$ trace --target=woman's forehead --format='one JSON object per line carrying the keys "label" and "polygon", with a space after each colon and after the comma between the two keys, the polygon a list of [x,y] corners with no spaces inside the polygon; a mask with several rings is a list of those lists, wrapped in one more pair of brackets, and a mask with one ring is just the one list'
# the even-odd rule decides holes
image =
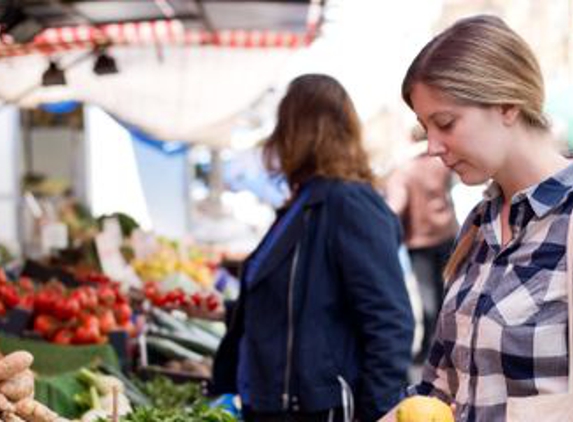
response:
{"label": "woman's forehead", "polygon": [[451,112],[460,107],[452,98],[440,90],[422,83],[416,83],[413,87],[411,95],[411,100],[414,110],[419,117],[426,118],[435,113]]}

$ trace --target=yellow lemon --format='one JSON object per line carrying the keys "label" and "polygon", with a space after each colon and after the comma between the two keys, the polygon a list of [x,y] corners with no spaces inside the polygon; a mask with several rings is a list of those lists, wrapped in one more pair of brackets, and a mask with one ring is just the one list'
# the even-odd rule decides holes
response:
{"label": "yellow lemon", "polygon": [[401,402],[397,410],[397,422],[455,422],[451,409],[447,404],[436,398],[423,396],[413,396]]}

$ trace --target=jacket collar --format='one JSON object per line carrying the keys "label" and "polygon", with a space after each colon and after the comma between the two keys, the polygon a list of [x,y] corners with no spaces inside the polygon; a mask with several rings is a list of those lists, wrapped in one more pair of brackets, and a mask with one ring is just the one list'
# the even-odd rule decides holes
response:
{"label": "jacket collar", "polygon": [[332,179],[328,179],[324,177],[317,176],[307,183],[311,184],[309,187],[311,190],[308,200],[306,201],[305,208],[315,206],[323,203],[326,199],[327,194],[330,187],[332,183]]}
{"label": "jacket collar", "polygon": [[305,216],[311,208],[321,205],[326,199],[332,180],[321,177],[315,177],[309,183],[310,193],[304,204],[293,218],[288,226],[273,246],[269,254],[268,258],[258,270],[248,288],[251,289],[255,286],[290,254],[291,254],[297,243],[303,237],[305,226]]}

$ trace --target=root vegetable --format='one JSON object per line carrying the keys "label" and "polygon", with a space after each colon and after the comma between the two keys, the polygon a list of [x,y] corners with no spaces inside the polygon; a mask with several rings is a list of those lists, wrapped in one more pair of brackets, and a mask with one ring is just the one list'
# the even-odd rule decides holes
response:
{"label": "root vegetable", "polygon": [[2,394],[0,394],[0,411],[5,413],[8,412],[14,412],[15,409],[13,404]]}
{"label": "root vegetable", "polygon": [[0,392],[10,400],[16,402],[22,399],[33,396],[34,392],[34,376],[31,370],[27,369],[11,378],[0,383]]}
{"label": "root vegetable", "polygon": [[24,420],[15,414],[13,413],[5,412],[2,416],[2,420],[5,422],[25,422]]}
{"label": "root vegetable", "polygon": [[44,405],[30,398],[26,398],[16,403],[16,413],[22,418],[29,422],[54,422],[59,419],[59,415],[54,412],[50,409]]}
{"label": "root vegetable", "polygon": [[23,351],[18,351],[10,354],[0,359],[0,380],[7,380],[29,368],[33,362],[33,356],[29,352]]}

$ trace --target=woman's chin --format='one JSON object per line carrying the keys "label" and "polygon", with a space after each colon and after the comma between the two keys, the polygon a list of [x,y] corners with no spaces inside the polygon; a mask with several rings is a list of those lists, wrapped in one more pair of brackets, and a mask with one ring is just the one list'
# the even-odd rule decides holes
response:
{"label": "woman's chin", "polygon": [[490,179],[484,175],[469,171],[464,171],[462,172],[457,172],[460,179],[463,183],[470,186],[479,185],[486,183]]}

